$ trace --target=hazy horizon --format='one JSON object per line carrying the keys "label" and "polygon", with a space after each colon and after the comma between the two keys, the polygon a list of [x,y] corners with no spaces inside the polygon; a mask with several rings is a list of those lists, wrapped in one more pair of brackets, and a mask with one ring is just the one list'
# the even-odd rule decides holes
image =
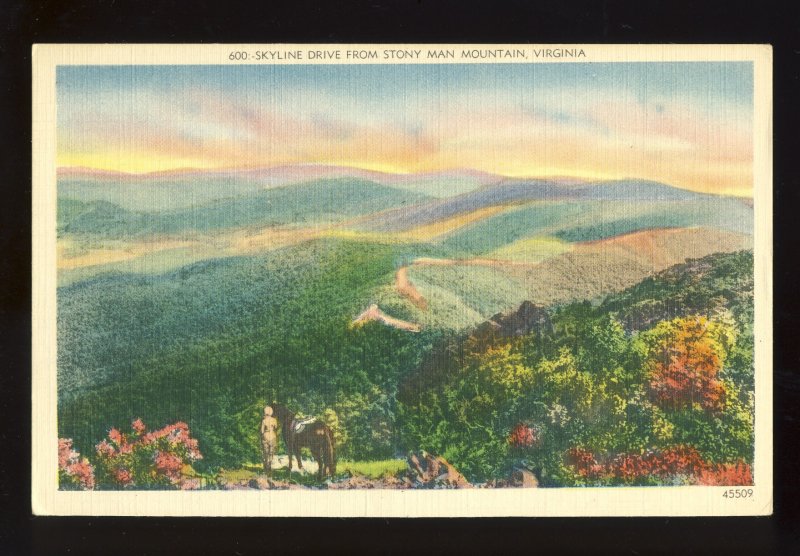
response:
{"label": "hazy horizon", "polygon": [[467,169],[515,178],[565,176],[594,180],[630,178],[652,180],[695,191],[752,196],[752,65],[748,63],[654,63],[416,65],[302,66],[62,66],[57,71],[58,132],[57,165],[139,174],[189,168],[206,171],[289,166],[303,164],[342,166],[396,174],[413,174]]}

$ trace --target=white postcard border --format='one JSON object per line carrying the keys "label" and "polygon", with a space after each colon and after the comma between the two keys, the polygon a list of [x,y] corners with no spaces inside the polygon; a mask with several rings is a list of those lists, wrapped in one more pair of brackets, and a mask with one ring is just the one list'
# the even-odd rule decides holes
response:
{"label": "white postcard border", "polygon": [[[418,517],[467,516],[661,516],[764,515],[772,513],[772,300],[772,48],[768,45],[344,45],[218,45],[163,44],[159,45],[39,45],[33,47],[33,186],[32,437],[32,511],[38,515]],[[58,65],[123,65],[288,64],[527,63],[662,62],[672,61],[751,61],[754,65],[754,234],[756,371],[754,497],[734,499],[721,496],[728,487],[629,487],[441,490],[263,491],[59,491],[57,482],[56,293],[56,137],[55,72]],[[524,58],[494,59],[377,59],[357,60],[316,58],[256,60],[233,60],[232,52],[338,51],[342,57],[347,50],[385,50],[405,48],[426,50],[452,49],[521,49],[528,53]],[[535,57],[535,50],[562,50],[560,57]],[[584,53],[565,57],[564,50]]]}

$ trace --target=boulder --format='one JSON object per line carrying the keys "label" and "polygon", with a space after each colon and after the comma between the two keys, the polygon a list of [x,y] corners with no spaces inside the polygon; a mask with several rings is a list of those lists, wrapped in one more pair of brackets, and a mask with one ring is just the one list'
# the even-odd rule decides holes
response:
{"label": "boulder", "polygon": [[253,489],[265,490],[272,488],[271,482],[267,477],[260,476],[252,479],[248,482],[248,486]]}
{"label": "boulder", "polygon": [[526,469],[521,469],[517,468],[512,471],[511,478],[509,486],[525,488],[538,488],[539,484],[537,479],[534,473]]}
{"label": "boulder", "polygon": [[513,468],[509,478],[493,479],[485,483],[481,488],[539,488],[539,482],[535,474],[530,470],[522,468]]}
{"label": "boulder", "polygon": [[472,488],[472,486],[461,473],[443,458],[423,451],[419,453],[410,453],[408,457],[409,470],[406,478],[413,488]]}

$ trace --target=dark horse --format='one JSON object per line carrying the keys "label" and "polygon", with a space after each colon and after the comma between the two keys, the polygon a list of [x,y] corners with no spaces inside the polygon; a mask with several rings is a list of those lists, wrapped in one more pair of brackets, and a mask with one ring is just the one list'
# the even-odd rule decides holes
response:
{"label": "dark horse", "polygon": [[295,426],[298,421],[294,413],[284,406],[273,402],[272,406],[274,414],[280,424],[284,441],[289,458],[289,472],[292,468],[292,456],[296,458],[299,469],[303,469],[301,457],[301,448],[308,447],[313,457],[318,462],[318,469],[317,478],[322,481],[325,476],[333,477],[336,471],[336,460],[334,440],[332,431],[328,426],[319,420],[315,420],[305,425],[300,432],[295,432]]}

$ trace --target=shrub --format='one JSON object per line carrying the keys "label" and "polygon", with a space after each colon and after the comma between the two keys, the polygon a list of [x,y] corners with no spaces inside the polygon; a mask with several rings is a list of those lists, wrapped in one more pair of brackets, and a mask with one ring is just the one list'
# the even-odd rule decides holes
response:
{"label": "shrub", "polygon": [[743,461],[739,461],[731,464],[720,464],[704,470],[696,477],[696,483],[700,485],[715,486],[742,486],[754,484],[751,466]]}
{"label": "shrub", "polygon": [[96,445],[96,450],[98,485],[105,488],[185,488],[186,477],[184,471],[186,466],[202,458],[196,439],[191,438],[187,423],[178,422],[149,433],[140,418],[132,422],[130,433],[124,434],[114,427],[109,431],[108,438],[103,440]]}
{"label": "shrub", "polygon": [[732,463],[714,464],[702,458],[701,454],[692,446],[678,445],[659,450],[649,450],[641,454],[625,453],[608,458],[603,462],[599,462],[593,453],[581,447],[572,448],[566,452],[565,461],[579,477],[586,478],[602,484],[663,484],[673,482],[712,486],[753,485],[751,466],[742,461]]}
{"label": "shrub", "polygon": [[86,457],[81,457],[77,451],[73,450],[72,443],[72,439],[59,438],[58,443],[58,466],[59,484],[60,488],[71,490],[79,489],[86,490],[94,489],[95,483],[94,468]]}
{"label": "shrub", "polygon": [[699,316],[676,319],[662,322],[645,335],[645,341],[649,343],[649,355],[645,366],[649,372],[649,391],[655,403],[664,409],[673,410],[697,407],[710,412],[718,412],[724,408],[726,401],[726,390],[718,376],[727,354],[726,346],[732,342],[725,326]]}
{"label": "shrub", "polygon": [[566,458],[567,463],[572,466],[580,477],[592,479],[598,478],[603,472],[603,466],[597,462],[593,453],[585,448],[579,447],[575,447],[567,451]]}
{"label": "shrub", "polygon": [[676,446],[657,451],[648,451],[643,454],[622,454],[615,457],[606,467],[606,473],[618,480],[625,483],[637,483],[651,479],[658,479],[662,480],[675,477],[687,477],[696,476],[709,468],[709,464],[703,460],[696,449],[686,446]]}
{"label": "shrub", "polygon": [[518,423],[512,430],[509,436],[508,443],[515,448],[528,448],[532,447],[540,441],[540,435],[538,430],[535,426],[531,426],[524,423]]}

